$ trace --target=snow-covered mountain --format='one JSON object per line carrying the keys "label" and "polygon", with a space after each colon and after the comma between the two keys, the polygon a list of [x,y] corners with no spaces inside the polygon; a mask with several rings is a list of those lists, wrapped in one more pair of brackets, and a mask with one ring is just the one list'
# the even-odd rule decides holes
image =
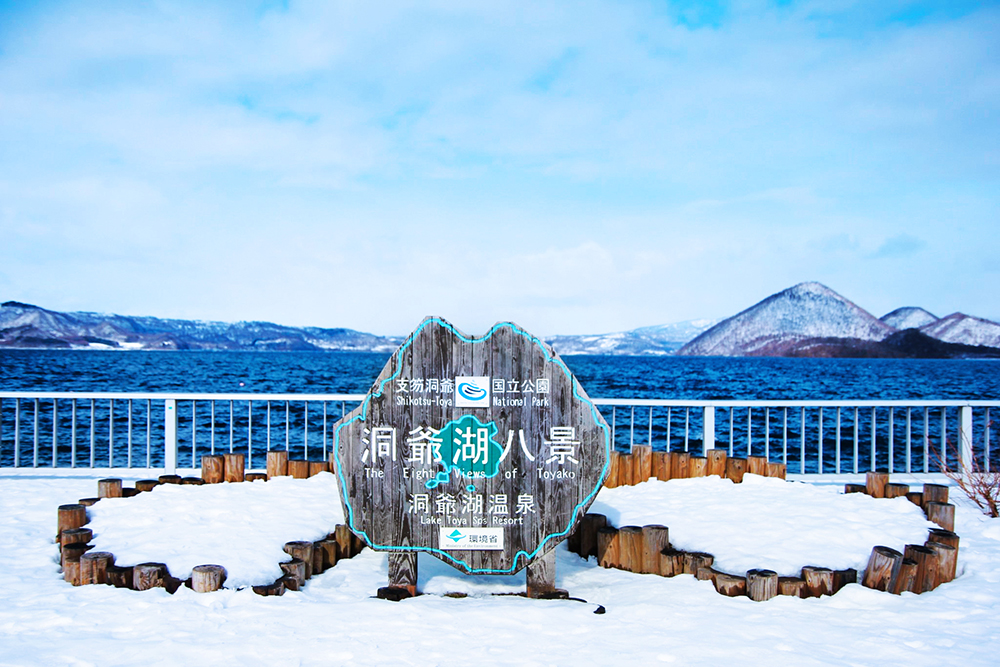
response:
{"label": "snow-covered mountain", "polygon": [[326,350],[391,352],[403,339],[377,336],[348,329],[298,328],[263,322],[227,323],[165,319],[84,312],[62,313],[27,304],[10,301],[0,305],[0,347],[33,348],[131,349],[272,350]]}
{"label": "snow-covered mountain", "polygon": [[715,324],[718,320],[698,319],[662,325],[644,327],[625,332],[596,335],[562,335],[549,337],[545,339],[560,355],[588,354],[593,355],[663,355],[672,354],[686,343]]}
{"label": "snow-covered mountain", "polygon": [[946,317],[921,327],[920,331],[929,336],[946,342],[981,346],[1000,347],[1000,323],[959,313],[954,313]]}
{"label": "snow-covered mountain", "polygon": [[882,341],[897,330],[879,320],[866,311],[822,284],[815,282],[806,282],[784,290],[717,324],[678,350],[677,355],[704,356],[783,356],[791,352],[796,345],[809,339],[842,338],[864,341]]}
{"label": "snow-covered mountain", "polygon": [[881,321],[897,329],[902,330],[912,328],[919,328],[937,321],[940,319],[923,308],[915,307],[903,307],[896,309],[880,318]]}

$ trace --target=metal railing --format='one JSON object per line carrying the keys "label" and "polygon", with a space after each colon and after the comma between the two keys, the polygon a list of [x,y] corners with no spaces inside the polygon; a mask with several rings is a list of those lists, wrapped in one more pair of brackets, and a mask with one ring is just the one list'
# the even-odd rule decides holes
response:
{"label": "metal railing", "polygon": [[[1000,471],[1000,452],[990,414],[1000,408],[1000,401],[720,401],[625,399],[592,399],[610,425],[615,449],[628,452],[634,445],[649,445],[659,451],[686,451],[699,454],[716,447],[726,448],[731,456],[759,455],[787,465],[789,473],[807,475],[862,473],[871,470],[919,475],[938,473],[943,462],[953,468],[963,463],[981,471]],[[95,469],[174,470],[199,468],[201,455],[228,452],[245,453],[248,468],[263,469],[267,451],[280,448],[296,458],[326,458],[332,453],[332,425],[364,399],[363,394],[188,394],[0,392],[0,469],[43,470]]]}

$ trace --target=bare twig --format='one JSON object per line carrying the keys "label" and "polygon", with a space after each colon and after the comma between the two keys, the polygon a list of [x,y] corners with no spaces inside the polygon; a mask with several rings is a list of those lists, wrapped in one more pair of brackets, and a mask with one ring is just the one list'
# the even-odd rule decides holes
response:
{"label": "bare twig", "polygon": [[986,472],[981,469],[974,456],[968,461],[963,459],[950,443],[946,439],[946,447],[953,454],[952,458],[957,462],[956,467],[948,466],[947,458],[936,454],[934,458],[942,473],[950,480],[985,514],[991,517],[1000,517],[1000,472]]}

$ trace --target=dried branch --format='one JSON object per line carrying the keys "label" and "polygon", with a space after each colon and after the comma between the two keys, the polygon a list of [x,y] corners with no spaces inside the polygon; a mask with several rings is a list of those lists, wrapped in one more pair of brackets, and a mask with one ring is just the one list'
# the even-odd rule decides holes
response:
{"label": "dried branch", "polygon": [[963,460],[952,444],[946,440],[946,447],[958,465],[954,468],[948,465],[946,457],[935,454],[934,458],[942,473],[950,480],[985,514],[994,518],[1000,516],[1000,472],[994,471],[989,472],[983,471],[973,456],[970,461]]}

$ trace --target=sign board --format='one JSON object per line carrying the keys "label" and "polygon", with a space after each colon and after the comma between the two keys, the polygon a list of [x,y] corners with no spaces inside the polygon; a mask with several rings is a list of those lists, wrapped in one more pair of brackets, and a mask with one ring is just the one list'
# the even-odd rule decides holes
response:
{"label": "sign board", "polygon": [[440,318],[426,318],[391,357],[362,404],[334,427],[334,461],[348,525],[374,549],[392,552],[428,552],[468,573],[508,574],[516,572],[566,538],[593,501],[607,473],[611,444],[609,427],[567,367],[548,346],[512,323],[499,323],[481,338],[468,337]]}

